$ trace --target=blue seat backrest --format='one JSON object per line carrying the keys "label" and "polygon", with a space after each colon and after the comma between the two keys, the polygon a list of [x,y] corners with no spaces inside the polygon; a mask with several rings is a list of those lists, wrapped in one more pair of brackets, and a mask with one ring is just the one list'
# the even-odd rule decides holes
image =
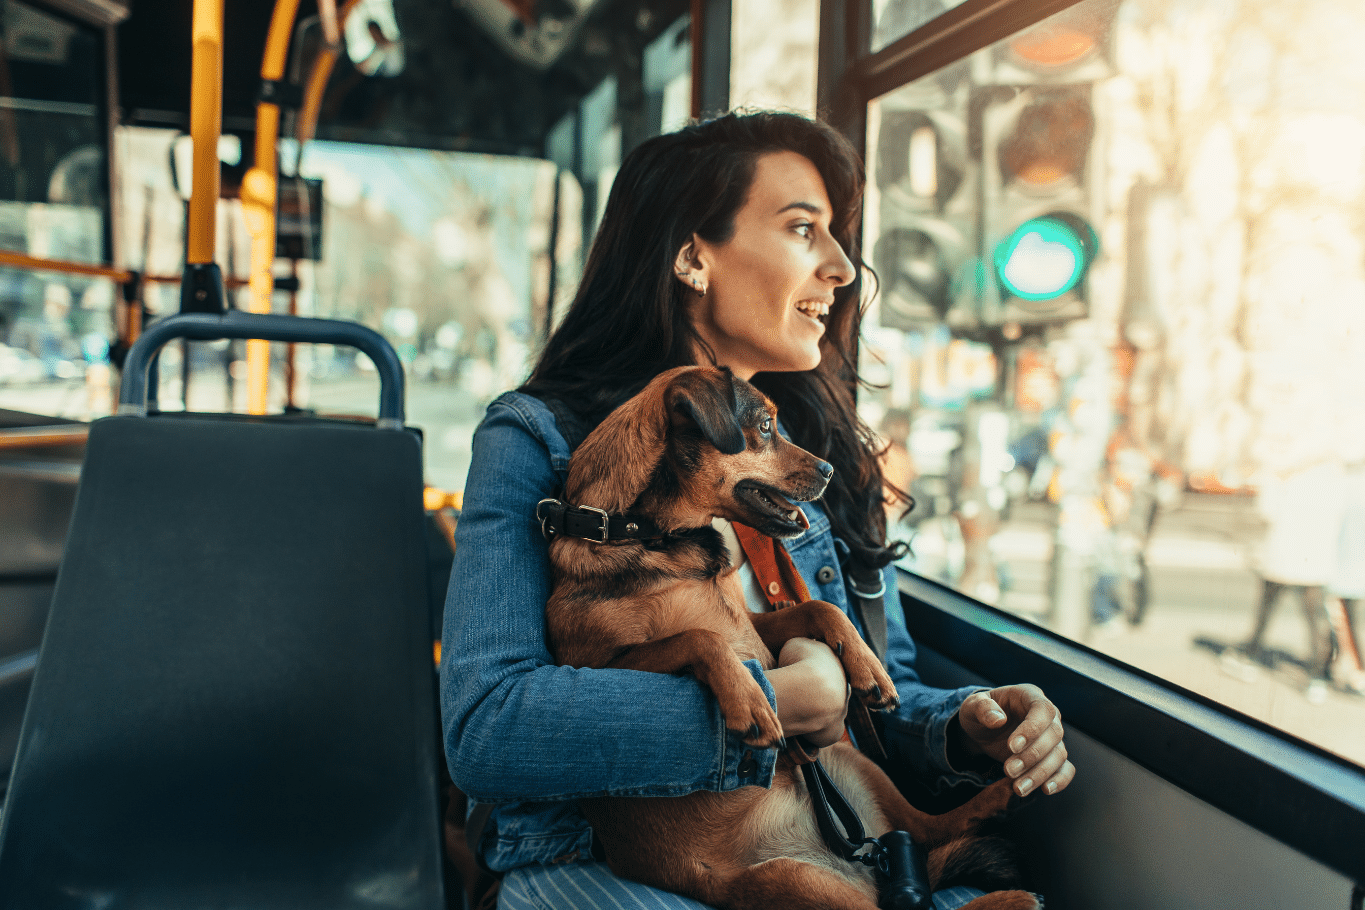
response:
{"label": "blue seat backrest", "polygon": [[107,418],[94,424],[0,829],[0,907],[235,908],[443,908],[438,818],[438,736],[434,701],[420,440],[416,433],[333,421],[168,416]]}

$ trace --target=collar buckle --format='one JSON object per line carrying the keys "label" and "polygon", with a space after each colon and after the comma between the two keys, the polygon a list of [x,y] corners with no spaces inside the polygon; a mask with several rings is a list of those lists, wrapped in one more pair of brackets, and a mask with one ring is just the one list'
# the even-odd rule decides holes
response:
{"label": "collar buckle", "polygon": [[[545,498],[538,503],[535,510],[535,516],[547,541],[552,541],[561,533],[597,544],[605,544],[611,540],[609,512],[588,506],[573,506],[553,498]],[[626,525],[624,535],[618,532],[618,537],[630,538],[640,529],[632,522]]]}
{"label": "collar buckle", "polygon": [[603,510],[586,506],[578,506],[577,509],[581,512],[588,512],[598,517],[600,524],[596,531],[601,534],[600,539],[580,534],[580,537],[591,542],[603,544],[608,542],[609,538],[609,516],[607,512]]}

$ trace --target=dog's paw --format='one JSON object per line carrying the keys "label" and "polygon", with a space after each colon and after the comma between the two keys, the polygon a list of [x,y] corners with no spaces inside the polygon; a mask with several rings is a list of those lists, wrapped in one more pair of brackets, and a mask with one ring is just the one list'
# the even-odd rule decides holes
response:
{"label": "dog's paw", "polygon": [[896,689],[881,663],[869,649],[860,641],[850,648],[842,661],[854,693],[863,704],[874,710],[894,710],[899,704],[899,697]]}
{"label": "dog's paw", "polygon": [[775,711],[769,703],[761,688],[750,677],[745,685],[724,694],[716,693],[727,729],[741,736],[746,745],[762,748],[775,748],[782,742],[782,728]]}
{"label": "dog's paw", "polygon": [[746,727],[741,729],[730,727],[734,732],[742,734],[744,744],[760,748],[778,748],[783,744],[782,729],[775,713],[769,710],[770,717],[757,718]]}
{"label": "dog's paw", "polygon": [[1013,790],[1013,781],[1006,777],[993,782],[973,796],[970,800],[959,809],[969,817],[968,825],[973,831],[988,820],[1004,817],[1031,800],[1032,796],[1020,797]]}
{"label": "dog's paw", "polygon": [[1042,896],[1031,892],[1019,890],[991,892],[976,898],[963,906],[960,910],[1043,910],[1044,904]]}
{"label": "dog's paw", "polygon": [[860,701],[868,707],[874,710],[889,710],[894,711],[899,705],[899,698],[894,686],[888,683],[889,693],[883,690],[882,686],[874,683],[870,688],[864,689],[855,688],[854,690]]}

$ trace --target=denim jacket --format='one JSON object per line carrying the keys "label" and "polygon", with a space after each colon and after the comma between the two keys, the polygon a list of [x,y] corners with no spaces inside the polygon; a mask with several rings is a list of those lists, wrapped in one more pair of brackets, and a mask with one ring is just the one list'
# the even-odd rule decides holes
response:
{"label": "denim jacket", "polygon": [[[546,542],[533,515],[537,502],[554,494],[566,477],[570,451],[548,408],[534,397],[510,392],[493,402],[475,435],[444,619],[440,691],[445,748],[454,783],[475,802],[498,804],[478,841],[483,860],[494,870],[588,857],[592,834],[574,801],[587,795],[663,796],[771,785],[777,750],[751,748],[725,728],[714,698],[692,678],[619,669],[577,669],[556,665],[546,645],[543,612],[551,586]],[[946,729],[964,698],[977,689],[940,690],[923,685],[913,667],[915,648],[907,633],[892,570],[887,568],[888,668],[902,699],[898,711],[885,717],[886,746],[893,757],[910,763],[925,780],[941,785],[983,778],[953,770],[948,761]],[[849,601],[829,520],[818,503],[804,503],[811,528],[786,545],[811,594],[849,611]],[[775,693],[756,660],[748,667],[772,703]]]}

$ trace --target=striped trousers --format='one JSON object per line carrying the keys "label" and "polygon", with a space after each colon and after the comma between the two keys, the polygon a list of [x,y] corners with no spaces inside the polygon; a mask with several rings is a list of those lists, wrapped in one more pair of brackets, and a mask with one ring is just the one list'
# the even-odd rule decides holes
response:
{"label": "striped trousers", "polygon": [[[498,898],[498,910],[711,910],[707,906],[691,899],[616,877],[604,863],[576,863],[570,864],[524,867],[509,871],[502,880]],[[956,887],[933,894],[934,910],[956,910],[984,892],[972,888]]]}

